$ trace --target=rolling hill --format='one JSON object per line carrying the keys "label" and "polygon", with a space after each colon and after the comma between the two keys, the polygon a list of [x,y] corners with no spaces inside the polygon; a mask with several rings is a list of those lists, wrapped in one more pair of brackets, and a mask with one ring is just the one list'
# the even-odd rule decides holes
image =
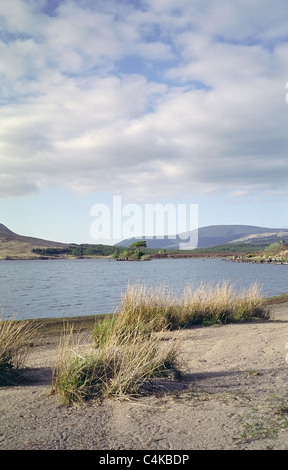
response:
{"label": "rolling hill", "polygon": [[[197,248],[204,248],[233,243],[257,244],[262,243],[267,245],[271,243],[278,242],[282,239],[288,240],[288,229],[274,228],[269,228],[246,225],[214,225],[210,226],[206,226],[198,229],[198,243]],[[115,246],[127,247],[136,241],[141,240],[146,240],[147,246],[149,248],[165,249],[174,250],[179,249],[179,244],[182,243],[185,247],[185,240],[195,237],[195,231],[187,232],[172,237],[166,236],[155,238],[143,237],[126,239],[116,244]]]}

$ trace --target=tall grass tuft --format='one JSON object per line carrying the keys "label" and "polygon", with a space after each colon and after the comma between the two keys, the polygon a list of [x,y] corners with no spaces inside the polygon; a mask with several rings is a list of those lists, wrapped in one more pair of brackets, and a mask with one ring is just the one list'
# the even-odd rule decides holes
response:
{"label": "tall grass tuft", "polygon": [[101,349],[85,351],[83,351],[79,337],[74,334],[72,326],[68,331],[64,326],[63,334],[59,343],[58,358],[52,376],[52,393],[58,393],[64,403],[68,404],[73,403],[78,403],[97,395],[100,390],[106,374],[108,378],[109,362],[110,362]]}
{"label": "tall grass tuft", "polygon": [[124,342],[131,335],[135,335],[143,337],[143,335],[151,335],[152,332],[166,330],[169,322],[169,318],[173,316],[173,312],[177,307],[176,300],[164,286],[153,288],[149,288],[145,285],[131,285],[129,284],[121,300],[121,310],[94,326],[93,335],[96,347],[97,347],[113,338],[115,344]]}
{"label": "tall grass tuft", "polygon": [[126,291],[122,296],[121,303],[121,309],[119,313],[121,317],[121,326],[127,329],[142,328],[144,333],[149,333],[152,331],[158,331],[167,328],[169,319],[177,308],[177,300],[165,286],[148,287],[144,284],[128,284]]}
{"label": "tall grass tuft", "polygon": [[202,324],[206,325],[218,323],[241,322],[254,319],[269,320],[269,312],[264,304],[264,299],[261,294],[261,289],[257,283],[253,284],[247,289],[240,291],[236,289],[228,281],[224,281],[214,286],[202,284],[194,290],[188,285],[184,290],[182,298],[179,301],[179,308],[173,323],[174,328],[181,327],[188,325]]}
{"label": "tall grass tuft", "polygon": [[99,343],[97,348],[91,346],[89,351],[83,352],[81,345],[76,343],[72,331],[65,334],[60,345],[58,359],[52,391],[58,393],[64,403],[68,404],[75,403],[82,403],[89,399],[99,399],[113,397],[137,396],[146,382],[155,376],[179,373],[177,366],[177,355],[179,346],[177,341],[163,341],[161,335],[148,336],[140,333],[138,327],[129,332],[119,340],[116,331],[112,326],[111,334],[106,340]]}
{"label": "tall grass tuft", "polygon": [[24,367],[29,353],[32,340],[37,327],[35,325],[32,321],[21,321],[14,318],[10,320],[4,320],[0,319],[0,384],[4,385],[14,381],[20,369]]}

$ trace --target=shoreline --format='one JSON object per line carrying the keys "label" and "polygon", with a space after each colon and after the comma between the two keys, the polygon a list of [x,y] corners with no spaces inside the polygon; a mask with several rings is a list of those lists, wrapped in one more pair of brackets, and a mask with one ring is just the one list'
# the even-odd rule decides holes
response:
{"label": "shoreline", "polygon": [[158,260],[177,259],[219,259],[224,261],[240,263],[261,264],[284,265],[288,265],[288,260],[286,261],[268,258],[269,259],[262,259],[258,260],[249,258],[238,253],[200,253],[196,254],[190,253],[168,253],[166,254],[156,254],[148,255],[145,259],[117,258],[110,256],[91,256],[75,257],[63,256],[55,257],[57,256],[21,257],[16,257],[8,256],[4,258],[0,258],[0,262],[7,261],[58,261],[63,260],[68,261],[83,260],[102,260],[128,262],[135,261],[133,262]]}
{"label": "shoreline", "polygon": [[[73,325],[73,329],[75,333],[91,331],[95,325],[103,319],[113,315],[113,313],[108,313],[104,314],[100,314],[58,318],[59,317],[52,317],[18,320],[23,321],[32,322],[39,327],[38,333],[36,336],[37,343],[45,335],[47,340],[50,336],[51,337],[60,335],[63,331],[64,326]],[[268,307],[287,304],[287,310],[288,308],[288,293],[264,299],[264,304]]]}

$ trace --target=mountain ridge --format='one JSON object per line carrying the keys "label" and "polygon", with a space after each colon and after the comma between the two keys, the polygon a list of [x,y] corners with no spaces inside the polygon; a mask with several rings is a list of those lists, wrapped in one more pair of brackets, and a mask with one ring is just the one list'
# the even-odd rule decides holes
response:
{"label": "mountain ridge", "polygon": [[136,241],[145,240],[148,248],[171,249],[179,249],[181,243],[182,247],[185,248],[185,239],[187,242],[187,248],[190,236],[192,240],[198,238],[197,248],[208,248],[214,246],[230,243],[242,243],[253,244],[260,243],[267,244],[280,241],[284,237],[288,238],[288,228],[271,228],[248,225],[232,224],[230,225],[213,225],[201,227],[197,230],[189,231],[179,234],[171,236],[155,237],[135,237],[123,240],[114,246],[123,246],[127,247]]}

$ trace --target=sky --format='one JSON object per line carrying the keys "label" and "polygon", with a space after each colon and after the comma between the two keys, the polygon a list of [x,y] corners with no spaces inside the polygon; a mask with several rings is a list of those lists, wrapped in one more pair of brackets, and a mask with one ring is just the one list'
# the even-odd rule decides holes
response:
{"label": "sky", "polygon": [[186,229],[222,224],[256,225],[261,227],[288,228],[288,7],[285,0],[132,0],[0,0],[0,222],[18,234],[69,243],[113,243],[126,236],[128,225],[132,234],[141,228],[143,233],[169,229],[169,224],[161,227],[148,226],[145,209],[151,207],[174,208],[179,220],[182,207],[198,207],[197,216],[186,217]]}

